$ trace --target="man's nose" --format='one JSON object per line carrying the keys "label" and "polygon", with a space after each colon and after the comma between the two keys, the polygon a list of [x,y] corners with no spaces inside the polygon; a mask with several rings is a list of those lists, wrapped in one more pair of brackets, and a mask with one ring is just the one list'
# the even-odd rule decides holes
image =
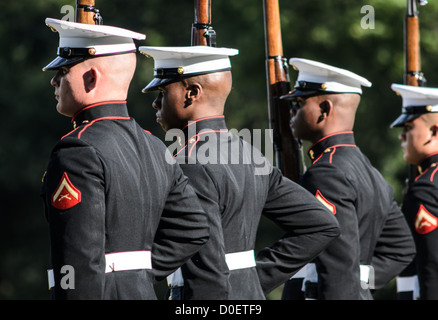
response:
{"label": "man's nose", "polygon": [[50,84],[55,87],[59,86],[59,73],[58,71],[52,79],[51,78]]}
{"label": "man's nose", "polygon": [[399,140],[401,141],[405,141],[406,139],[406,132],[403,130],[398,137]]}
{"label": "man's nose", "polygon": [[161,109],[161,93],[160,93],[153,102],[152,105],[153,108],[157,110]]}

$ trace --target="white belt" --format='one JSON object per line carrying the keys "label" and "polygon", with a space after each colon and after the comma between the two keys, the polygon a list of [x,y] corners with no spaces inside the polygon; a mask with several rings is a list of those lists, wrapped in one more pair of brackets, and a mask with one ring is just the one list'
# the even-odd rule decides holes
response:
{"label": "white belt", "polygon": [[415,275],[414,276],[406,277],[397,277],[396,281],[397,287],[397,291],[400,292],[407,292],[412,291],[413,295],[413,300],[417,300],[419,296],[419,286],[418,277],[419,276]]}
{"label": "white belt", "polygon": [[[125,252],[121,252],[111,253],[105,255],[105,273],[120,271],[132,270],[141,269],[152,269],[151,251],[129,251]],[[52,269],[48,270],[49,289],[55,286],[54,274]]]}
{"label": "white belt", "polygon": [[[314,282],[318,282],[318,278],[316,269],[316,265],[313,263],[308,263],[293,276],[290,278],[306,278],[303,282],[303,286],[306,281]],[[370,272],[370,266],[368,265],[360,265],[360,281],[367,283],[369,282]]]}
{"label": "white belt", "polygon": [[105,273],[110,273],[110,272],[131,270],[140,269],[152,269],[151,251],[128,251],[126,252],[119,252],[107,254],[105,255],[106,265],[105,269]]}
{"label": "white belt", "polygon": [[250,251],[245,251],[226,254],[225,257],[226,262],[228,266],[229,270],[233,270],[247,268],[255,267],[256,265],[254,250],[248,250]]}
{"label": "white belt", "polygon": [[367,283],[369,283],[370,275],[370,265],[360,265],[360,281]]}
{"label": "white belt", "polygon": [[[225,259],[229,270],[233,270],[254,267],[256,266],[255,258],[254,254],[254,250],[250,250],[248,251],[225,254]],[[184,281],[182,273],[180,268],[173,273],[167,277],[167,282],[169,287],[179,287],[184,285]]]}

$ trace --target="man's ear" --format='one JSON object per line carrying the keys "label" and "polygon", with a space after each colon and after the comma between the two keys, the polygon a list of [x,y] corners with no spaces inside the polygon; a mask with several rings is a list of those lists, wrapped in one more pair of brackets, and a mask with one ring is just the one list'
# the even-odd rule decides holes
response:
{"label": "man's ear", "polygon": [[97,87],[97,84],[100,79],[101,75],[98,69],[94,67],[91,67],[88,71],[84,73],[83,78],[85,91],[88,93]]}
{"label": "man's ear", "polygon": [[333,109],[333,104],[331,100],[327,99],[324,99],[319,105],[321,114],[319,117],[318,122],[320,122],[327,118],[331,113]]}
{"label": "man's ear", "polygon": [[437,140],[438,138],[438,123],[433,125],[432,125],[430,129],[431,133],[431,139],[433,139]]}
{"label": "man's ear", "polygon": [[186,98],[190,100],[190,101],[194,101],[200,98],[200,97],[202,93],[202,86],[198,83],[192,83],[194,84],[190,84],[187,88],[186,94]]}

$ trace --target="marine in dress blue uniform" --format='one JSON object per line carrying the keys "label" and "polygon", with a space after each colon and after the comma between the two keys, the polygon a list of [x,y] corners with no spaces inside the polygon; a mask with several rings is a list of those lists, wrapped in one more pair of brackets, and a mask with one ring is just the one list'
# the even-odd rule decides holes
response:
{"label": "marine in dress blue uniform", "polygon": [[[353,128],[354,116],[362,92],[361,87],[372,85],[367,80],[349,71],[310,60],[294,58],[289,61],[299,73],[295,88],[289,95],[282,97],[293,101],[291,125],[295,136],[313,143],[308,152],[311,163],[300,183],[328,208],[337,219],[341,228],[341,236],[336,239],[315,259],[314,263],[307,266],[304,275],[304,298],[317,299],[372,299],[371,290],[381,288],[403,270],[414,257],[415,250],[411,234],[402,213],[393,196],[393,189],[373,166],[355,143]],[[292,299],[300,296],[297,288],[292,280],[285,284],[283,299]]]}
{"label": "marine in dress blue uniform", "polygon": [[402,97],[402,113],[390,126],[404,128],[399,137],[402,142],[402,147],[405,161],[414,166],[418,166],[418,174],[408,186],[407,192],[404,196],[402,208],[415,241],[417,252],[414,262],[397,278],[398,299],[412,299],[433,300],[438,299],[438,229],[438,178],[436,174],[438,170],[438,144],[437,140],[438,122],[438,88],[433,88],[393,84],[392,89]]}
{"label": "marine in dress blue uniform", "polygon": [[[132,39],[144,39],[144,36],[124,29],[100,25],[89,25],[52,19],[46,19],[47,25],[60,34],[59,56],[43,69],[58,71],[52,80],[59,102],[57,110],[68,116],[67,105],[79,109],[72,117],[73,130],[60,139],[52,151],[42,186],[42,196],[50,232],[51,265],[53,269],[48,271],[53,299],[156,299],[153,285],[156,280],[163,279],[191,257],[209,239],[208,226],[205,214],[196,195],[176,162],[166,157],[167,149],[161,141],[143,129],[129,115],[126,100],[112,100],[104,98],[91,104],[67,103],[66,97],[73,97],[75,92],[63,91],[66,85],[97,83],[97,86],[106,84],[103,73],[119,72],[116,66],[109,71],[98,64],[110,56],[116,56],[117,62],[123,64],[130,59],[135,62],[136,47]],[[90,69],[78,78],[70,78],[83,62],[88,64]],[[129,82],[121,71],[118,84],[129,86]],[[136,65],[129,64],[129,68],[133,74]],[[91,86],[90,91],[99,89]],[[114,89],[109,96],[118,90]]]}
{"label": "marine in dress blue uniform", "polygon": [[[327,246],[339,233],[338,225],[332,214],[306,190],[283,176],[277,168],[273,168],[265,157],[255,148],[228,130],[223,112],[225,101],[231,88],[231,80],[229,56],[237,54],[237,50],[225,48],[196,47],[140,47],[140,52],[155,59],[155,78],[145,87],[144,92],[161,90],[153,104],[161,124],[169,133],[176,127],[176,145],[175,156],[196,191],[210,222],[210,238],[206,245],[187,263],[182,266],[180,271],[169,279],[172,299],[265,299],[265,294],[280,285]],[[271,247],[263,249],[255,256],[254,249],[259,222],[263,214],[280,226],[287,233]],[[174,98],[177,93],[187,99]],[[173,293],[183,291],[182,297]],[[171,113],[173,117],[166,118]]]}

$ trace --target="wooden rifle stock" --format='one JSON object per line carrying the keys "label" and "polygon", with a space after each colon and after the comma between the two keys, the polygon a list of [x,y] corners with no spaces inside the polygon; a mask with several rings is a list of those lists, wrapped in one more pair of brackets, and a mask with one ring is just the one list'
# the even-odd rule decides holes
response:
{"label": "wooden rifle stock", "polygon": [[269,115],[269,125],[273,132],[273,140],[276,165],[283,173],[283,175],[294,181],[298,180],[300,172],[300,146],[298,141],[293,137],[290,125],[290,106],[288,101],[280,99],[280,96],[285,95],[290,92],[291,87],[290,85],[287,60],[283,56],[283,51],[281,35],[281,29],[278,0],[263,0],[264,8],[265,41],[266,55],[266,67]]}
{"label": "wooden rifle stock", "polygon": [[405,75],[404,84],[414,86],[421,86],[425,84],[425,79],[421,71],[420,39],[419,22],[418,14],[416,4],[417,0],[407,0],[407,9],[405,21],[405,40],[404,44],[405,60]]}
{"label": "wooden rifle stock", "polygon": [[211,0],[195,0],[194,6],[195,10],[195,19],[193,25],[192,23],[191,43],[192,46],[198,45],[205,46],[216,46],[216,34],[211,25]]}
{"label": "wooden rifle stock", "polygon": [[103,20],[98,9],[95,8],[95,0],[77,0],[76,3],[76,22],[87,24],[102,24]]}

